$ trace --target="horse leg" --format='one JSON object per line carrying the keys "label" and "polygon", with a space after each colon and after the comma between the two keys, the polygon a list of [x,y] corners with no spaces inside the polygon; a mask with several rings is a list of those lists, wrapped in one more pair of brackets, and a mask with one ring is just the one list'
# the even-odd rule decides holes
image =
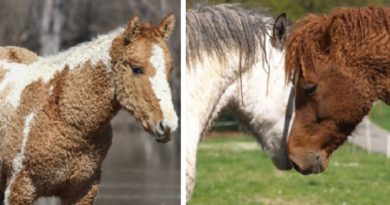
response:
{"label": "horse leg", "polygon": [[83,191],[83,194],[72,200],[72,202],[68,204],[77,205],[92,205],[94,201],[97,194],[100,183],[100,176],[96,178],[92,183],[88,184]]}
{"label": "horse leg", "polygon": [[27,172],[28,171],[21,170],[23,171],[19,172],[9,184],[5,192],[4,200],[4,204],[6,205],[10,204],[15,205],[26,205],[33,204],[36,198],[36,189],[32,182],[32,181]]}
{"label": "horse leg", "polygon": [[191,145],[192,146],[187,146],[186,157],[186,196],[187,204],[191,196],[195,185],[196,169],[196,160],[197,146],[197,142],[195,146]]}
{"label": "horse leg", "polygon": [[4,198],[6,183],[6,178],[7,178],[5,173],[3,167],[2,159],[0,157],[0,205],[4,205]]}
{"label": "horse leg", "polygon": [[195,184],[195,174],[196,176],[195,166],[193,165],[189,165],[187,162],[186,175],[186,196],[187,204],[192,195]]}

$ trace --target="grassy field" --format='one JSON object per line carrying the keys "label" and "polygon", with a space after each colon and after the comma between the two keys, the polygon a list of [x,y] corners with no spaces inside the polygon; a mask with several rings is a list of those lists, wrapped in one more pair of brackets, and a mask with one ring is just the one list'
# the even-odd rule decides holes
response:
{"label": "grassy field", "polygon": [[390,160],[383,155],[375,154],[370,154],[349,144],[345,145],[334,153],[331,158],[330,165],[324,173],[317,175],[303,176],[295,171],[279,171],[274,168],[271,161],[260,149],[252,137],[245,136],[237,137],[228,136],[223,138],[219,137],[207,138],[200,144],[198,155],[197,174],[197,183],[190,205],[226,204],[239,205],[265,204],[282,205],[298,205],[327,204],[332,205],[389,204],[390,200]]}
{"label": "grassy field", "polygon": [[390,131],[390,106],[387,105],[382,102],[380,102],[376,104],[371,111],[369,116],[371,120],[377,124],[378,125]]}

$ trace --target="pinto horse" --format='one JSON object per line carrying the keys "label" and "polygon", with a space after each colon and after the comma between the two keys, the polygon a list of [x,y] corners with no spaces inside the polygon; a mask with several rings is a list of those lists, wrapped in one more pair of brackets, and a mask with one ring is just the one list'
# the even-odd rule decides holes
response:
{"label": "pinto horse", "polygon": [[356,126],[369,111],[375,101],[381,100],[390,105],[390,8],[382,7],[366,7],[364,8],[340,8],[327,15],[309,15],[305,17],[296,24],[287,40],[285,68],[287,80],[294,82],[296,90],[295,103],[295,116],[288,142],[288,156],[296,170],[303,174],[318,173],[324,171],[328,165],[330,154],[344,143]]}
{"label": "pinto horse", "polygon": [[186,190],[187,202],[190,198],[195,184],[196,170],[196,156],[198,145],[202,138],[216,118],[222,108],[229,106],[234,113],[244,125],[248,126],[258,141],[271,157],[275,165],[281,169],[290,169],[290,164],[288,160],[285,143],[286,139],[282,138],[286,107],[289,96],[289,86],[285,86],[284,77],[284,42],[287,28],[285,15],[281,15],[275,19],[263,13],[253,12],[234,5],[225,4],[212,7],[204,7],[187,11],[187,67],[185,71],[185,83],[187,90],[183,94],[186,101],[183,106],[184,111],[183,118],[183,135],[186,139]]}
{"label": "pinto horse", "polygon": [[64,204],[92,204],[96,195],[100,181],[101,166],[111,144],[110,120],[122,107],[133,114],[137,121],[160,142],[168,142],[170,135],[177,127],[177,117],[172,104],[170,88],[168,82],[172,61],[166,42],[173,29],[175,20],[174,15],[169,15],[156,28],[147,23],[140,23],[137,16],[131,19],[126,28],[120,28],[106,35],[99,36],[96,40],[79,45],[57,55],[46,57],[23,56],[23,52],[1,52],[0,69],[1,73],[0,90],[1,96],[0,135],[1,139],[0,148],[1,175],[0,188],[5,204],[32,204],[37,198],[47,196],[59,196]]}

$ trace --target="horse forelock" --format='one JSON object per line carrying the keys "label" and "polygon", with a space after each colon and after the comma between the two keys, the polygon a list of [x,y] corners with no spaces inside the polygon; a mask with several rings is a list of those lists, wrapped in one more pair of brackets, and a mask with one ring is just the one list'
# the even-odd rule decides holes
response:
{"label": "horse forelock", "polygon": [[223,4],[218,6],[208,7],[202,7],[192,10],[187,11],[186,19],[187,19],[186,29],[187,35],[187,68],[190,69],[192,64],[203,61],[204,56],[212,56],[222,63],[229,61],[231,52],[239,52],[240,60],[245,67],[252,67],[261,51],[265,54],[266,50],[264,41],[270,29],[274,19],[264,14],[266,12],[255,12],[251,10],[243,8],[239,6],[230,4]]}
{"label": "horse forelock", "polygon": [[288,36],[286,44],[285,72],[285,77],[287,82],[291,82],[295,85],[301,75],[306,78],[307,69],[313,69],[313,65],[312,58],[321,54],[318,51],[318,43],[323,31],[323,27],[321,26],[320,22],[323,17],[314,14],[310,14],[302,19],[293,27]]}

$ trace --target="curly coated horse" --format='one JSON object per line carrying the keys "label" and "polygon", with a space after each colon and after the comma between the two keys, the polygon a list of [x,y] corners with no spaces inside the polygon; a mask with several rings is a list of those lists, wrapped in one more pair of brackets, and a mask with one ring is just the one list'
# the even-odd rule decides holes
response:
{"label": "curly coated horse", "polygon": [[174,110],[168,81],[173,62],[165,41],[173,30],[175,19],[173,15],[169,15],[156,28],[147,23],[140,23],[137,16],[131,19],[126,28],[120,28],[108,34],[100,36],[94,40],[72,48],[57,55],[46,57],[38,57],[34,53],[18,48],[0,48],[0,103],[2,107],[0,114],[0,157],[1,169],[0,188],[5,204],[32,204],[39,196],[59,196],[64,204],[92,204],[97,192],[100,179],[101,165],[111,144],[111,133],[108,123],[121,107],[130,112],[143,127],[159,142],[169,142],[170,134],[177,128],[177,116]]}

